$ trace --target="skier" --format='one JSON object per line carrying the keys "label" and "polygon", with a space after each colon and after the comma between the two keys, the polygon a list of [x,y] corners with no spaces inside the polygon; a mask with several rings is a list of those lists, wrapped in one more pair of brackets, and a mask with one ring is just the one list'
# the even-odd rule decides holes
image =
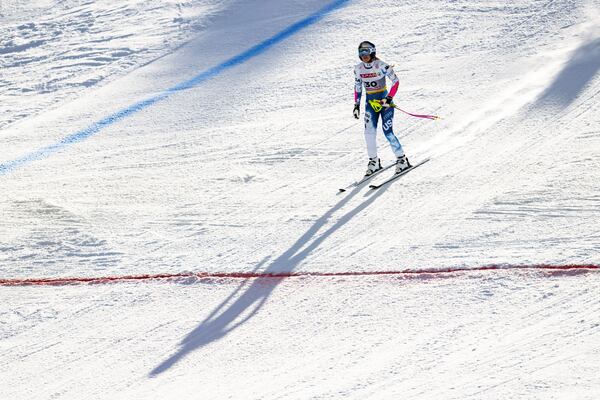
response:
{"label": "skier", "polygon": [[[399,81],[390,65],[382,61],[376,57],[376,48],[374,44],[364,40],[358,47],[358,54],[361,61],[355,67],[355,86],[354,97],[355,101],[353,113],[355,118],[359,120],[360,110],[360,103],[363,84],[366,91],[366,100],[364,120],[365,124],[365,136],[369,161],[365,176],[369,176],[382,168],[380,160],[377,155],[376,134],[379,116],[381,115],[383,131],[397,159],[395,173],[398,174],[411,166],[398,139],[393,132],[393,121],[394,109],[392,105],[392,100],[398,89]],[[373,108],[369,101],[374,101],[379,103],[383,107],[376,107],[378,111]],[[386,84],[386,77],[390,79],[392,86],[388,94]]]}

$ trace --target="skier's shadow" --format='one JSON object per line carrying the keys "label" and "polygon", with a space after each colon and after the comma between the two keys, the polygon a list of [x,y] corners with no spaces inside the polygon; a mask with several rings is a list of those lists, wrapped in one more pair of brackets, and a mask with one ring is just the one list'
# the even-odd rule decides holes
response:
{"label": "skier's shadow", "polygon": [[[247,281],[243,282],[203,321],[183,339],[178,350],[150,372],[150,377],[156,376],[169,369],[190,353],[220,339],[252,318],[263,306],[277,286],[281,283],[282,278],[269,278],[269,280],[254,279],[250,285],[245,289]],[[324,227],[330,218],[360,192],[361,188],[356,188],[347,194],[322,216],[286,251],[270,263],[263,273],[286,273],[291,272],[329,237],[353,218],[368,207],[388,189],[385,187],[378,190],[356,207],[342,216],[338,221],[317,237],[318,232]],[[254,271],[260,270],[269,261],[269,256],[256,266]]]}

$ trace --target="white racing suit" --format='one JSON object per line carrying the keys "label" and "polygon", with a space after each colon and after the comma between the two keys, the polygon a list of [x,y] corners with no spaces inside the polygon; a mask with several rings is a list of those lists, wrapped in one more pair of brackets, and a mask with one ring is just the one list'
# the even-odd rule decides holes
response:
{"label": "white racing suit", "polygon": [[376,132],[379,118],[381,114],[383,132],[391,147],[396,157],[400,157],[404,155],[404,151],[398,139],[393,132],[393,123],[394,107],[384,107],[380,112],[376,112],[369,103],[369,100],[380,100],[385,98],[388,94],[386,83],[386,77],[390,79],[392,86],[389,94],[392,98],[396,93],[399,83],[398,79],[390,65],[376,58],[370,63],[359,62],[355,67],[355,103],[360,102],[363,86],[365,87],[366,95],[366,101],[364,117],[365,127],[365,138],[367,146],[368,158],[377,158]]}

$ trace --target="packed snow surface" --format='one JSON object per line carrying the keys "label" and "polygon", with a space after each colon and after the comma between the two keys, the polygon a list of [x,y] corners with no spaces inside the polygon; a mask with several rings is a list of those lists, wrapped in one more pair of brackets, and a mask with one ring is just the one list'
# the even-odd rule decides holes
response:
{"label": "packed snow surface", "polygon": [[[47,1],[0,1],[0,280],[112,277],[191,273],[189,278],[78,285],[0,285],[0,399],[597,399],[600,391],[600,274],[595,269],[547,270],[514,268],[510,266],[600,265],[600,4],[599,0],[423,1],[416,2],[347,0]],[[362,186],[339,195],[336,190],[360,178],[367,164],[362,122],[352,119],[353,68],[359,41],[375,41],[380,58],[393,65],[401,83],[395,102],[405,110],[442,116],[435,122],[396,113],[394,128],[411,160],[432,160],[376,192]],[[256,274],[308,274],[289,278],[193,278],[193,273]],[[385,163],[394,159],[382,134],[378,150]],[[463,273],[431,273],[459,268]],[[493,264],[503,269],[481,270]]]}

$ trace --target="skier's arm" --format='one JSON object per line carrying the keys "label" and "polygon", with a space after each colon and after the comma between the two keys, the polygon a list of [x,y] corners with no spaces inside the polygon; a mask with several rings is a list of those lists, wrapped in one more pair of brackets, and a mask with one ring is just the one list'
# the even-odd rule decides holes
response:
{"label": "skier's arm", "polygon": [[354,102],[353,116],[357,119],[359,118],[360,112],[360,103],[362,92],[362,88],[363,84],[361,79],[358,73],[355,68],[355,76],[354,99],[355,104]]}
{"label": "skier's arm", "polygon": [[359,74],[355,68],[354,75],[355,73],[355,79],[354,96],[355,104],[359,103],[361,98],[362,93],[362,89],[363,83],[361,78]]}
{"label": "skier's arm", "polygon": [[389,104],[391,103],[393,98],[396,94],[399,86],[399,80],[393,70],[392,66],[386,64],[383,69],[385,74],[392,84],[391,88],[386,97],[387,101],[385,102]]}

